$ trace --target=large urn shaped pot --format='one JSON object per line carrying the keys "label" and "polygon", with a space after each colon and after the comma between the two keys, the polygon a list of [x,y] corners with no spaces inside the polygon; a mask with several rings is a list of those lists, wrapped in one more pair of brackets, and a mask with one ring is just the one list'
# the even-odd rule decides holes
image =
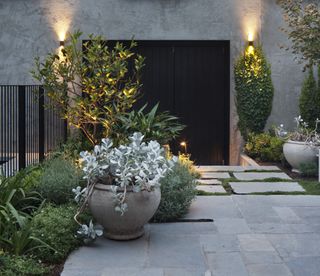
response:
{"label": "large urn shaped pot", "polygon": [[300,172],[299,169],[302,163],[303,164],[317,162],[317,157],[318,147],[314,147],[309,145],[304,142],[295,141],[289,140],[284,144],[283,148],[283,152],[285,157],[288,162],[292,167],[292,171],[296,172]]}
{"label": "large urn shaped pot", "polygon": [[161,197],[160,187],[157,187],[150,191],[144,190],[139,192],[135,192],[129,188],[126,192],[126,201],[128,208],[128,210],[122,214],[118,211],[115,210],[114,198],[114,194],[111,189],[111,185],[100,184],[96,184],[93,189],[92,193],[88,199],[88,204],[93,216],[99,224],[103,225],[104,231],[104,236],[111,239],[118,240],[129,240],[141,237],[144,233],[144,225],[152,218],[159,206]]}

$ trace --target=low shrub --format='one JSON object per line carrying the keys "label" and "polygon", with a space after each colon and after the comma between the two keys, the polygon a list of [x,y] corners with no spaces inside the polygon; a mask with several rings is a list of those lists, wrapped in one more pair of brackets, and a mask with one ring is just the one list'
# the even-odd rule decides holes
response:
{"label": "low shrub", "polygon": [[46,206],[38,213],[33,217],[31,228],[33,236],[38,238],[56,250],[54,253],[49,247],[41,247],[33,251],[35,257],[49,263],[56,263],[65,259],[70,252],[80,244],[80,241],[75,236],[76,231],[78,230],[78,226],[73,217],[77,209],[77,205],[65,205],[55,206],[51,204]]}
{"label": "low shrub", "polygon": [[0,254],[0,275],[7,276],[45,276],[50,275],[50,271],[48,267],[46,267],[32,259],[25,256],[16,256],[4,254]]}
{"label": "low shrub", "polygon": [[283,155],[283,145],[284,141],[281,139],[268,133],[254,134],[252,133],[248,135],[247,142],[245,146],[245,153],[249,156],[255,159],[260,161],[275,162],[282,162],[284,158]]}
{"label": "low shrub", "polygon": [[80,171],[74,164],[71,160],[66,159],[59,157],[50,160],[46,162],[43,173],[41,176],[39,185],[38,189],[42,196],[50,202],[57,204],[64,204],[68,202],[73,199],[74,195],[72,192],[72,189],[80,185],[81,179],[81,175]]}
{"label": "low shrub", "polygon": [[310,163],[304,163],[299,166],[299,170],[300,170],[302,176],[309,177],[314,177],[318,176],[318,164],[316,162],[312,162]]}
{"label": "low shrub", "polygon": [[168,174],[161,181],[161,200],[160,205],[156,213],[153,218],[153,221],[158,222],[173,221],[177,219],[186,214],[190,206],[192,201],[196,195],[196,188],[195,175],[190,172],[188,166],[181,164],[179,161]]}

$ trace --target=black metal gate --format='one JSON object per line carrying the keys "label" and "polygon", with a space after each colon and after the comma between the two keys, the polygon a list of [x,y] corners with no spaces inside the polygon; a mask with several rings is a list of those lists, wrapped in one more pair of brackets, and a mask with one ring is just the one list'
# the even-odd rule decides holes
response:
{"label": "black metal gate", "polygon": [[24,168],[29,165],[37,163],[40,161],[61,142],[65,141],[67,133],[66,122],[62,120],[51,110],[44,109],[44,105],[49,104],[49,99],[44,96],[44,92],[41,86],[33,85],[0,85],[0,164],[2,173],[7,176],[14,174],[17,171]]}
{"label": "black metal gate", "polygon": [[143,96],[141,104],[147,102],[152,106],[159,101],[161,110],[169,110],[180,118],[187,127],[179,139],[174,142],[173,148],[183,152],[185,148],[179,147],[182,141],[187,142],[187,149],[197,164],[209,164],[216,165],[229,163],[229,102],[230,80],[230,45],[228,41],[138,41],[138,50],[146,59],[146,65],[143,72]]}

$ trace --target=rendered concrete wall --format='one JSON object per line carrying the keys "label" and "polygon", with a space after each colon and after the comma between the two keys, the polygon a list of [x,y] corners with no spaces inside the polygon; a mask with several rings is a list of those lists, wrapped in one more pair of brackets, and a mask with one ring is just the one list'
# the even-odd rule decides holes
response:
{"label": "rendered concrete wall", "polygon": [[[58,48],[59,34],[80,28],[84,33],[83,39],[90,33],[101,34],[110,39],[130,39],[133,35],[136,39],[191,40],[231,40],[231,80],[230,151],[231,164],[236,164],[238,160],[241,141],[236,124],[237,119],[234,98],[233,63],[243,49],[249,31],[254,33],[257,40],[260,36],[272,64],[273,74],[276,90],[275,101],[270,123],[278,123],[278,118],[282,118],[282,123],[288,123],[295,112],[296,100],[299,90],[301,73],[292,61],[292,57],[278,49],[274,39],[284,40],[283,34],[279,34],[278,28],[281,23],[281,16],[278,7],[274,4],[275,0],[146,0],[13,0],[0,0],[0,84],[34,84],[29,72],[32,65],[34,56],[41,55]],[[292,81],[292,72],[297,79]],[[291,97],[292,90],[295,96]]]}

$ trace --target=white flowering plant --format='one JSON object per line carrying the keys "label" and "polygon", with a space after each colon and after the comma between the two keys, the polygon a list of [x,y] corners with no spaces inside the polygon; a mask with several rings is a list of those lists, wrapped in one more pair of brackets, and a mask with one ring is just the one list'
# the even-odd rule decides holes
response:
{"label": "white flowering plant", "polygon": [[[81,205],[74,219],[81,225],[81,232],[84,236],[88,231],[82,231],[88,227],[82,224],[77,220],[77,216],[85,209],[88,199],[92,192],[96,183],[111,185],[111,189],[114,195],[115,209],[122,215],[126,212],[128,207],[126,203],[126,194],[129,188],[134,192],[147,191],[151,191],[155,188],[160,186],[160,179],[164,177],[169,170],[171,170],[177,160],[175,157],[168,159],[164,148],[156,141],[143,142],[144,137],[141,133],[137,132],[129,137],[130,142],[126,145],[121,145],[118,147],[114,147],[111,139],[103,139],[101,144],[95,146],[93,152],[84,151],[80,153],[81,159],[81,164],[84,174],[84,178],[87,179],[87,186],[83,189],[76,187],[73,191],[75,194],[75,200]],[[101,233],[95,233],[98,235]]]}
{"label": "white flowering plant", "polygon": [[284,125],[280,123],[280,126],[276,128],[276,132],[277,136],[286,140],[296,141],[303,142],[310,146],[320,146],[320,138],[318,126],[320,122],[319,118],[315,120],[315,127],[314,129],[310,129],[309,125],[305,122],[301,116],[299,116],[294,118],[294,120],[296,124],[295,130],[293,132],[289,132],[284,129]]}

